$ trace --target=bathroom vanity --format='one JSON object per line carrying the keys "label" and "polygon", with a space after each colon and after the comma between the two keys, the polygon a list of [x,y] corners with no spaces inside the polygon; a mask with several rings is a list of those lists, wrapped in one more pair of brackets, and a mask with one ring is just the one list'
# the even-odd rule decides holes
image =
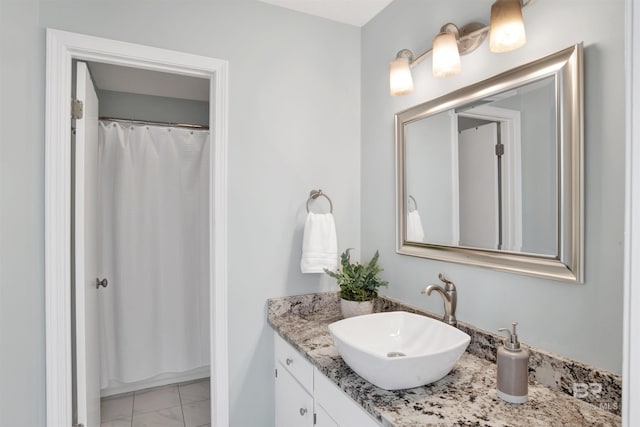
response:
{"label": "bathroom vanity", "polygon": [[377,421],[307,360],[305,356],[298,351],[277,334],[275,334],[275,374],[276,426],[280,427],[293,426],[297,427],[308,426],[329,427],[348,426],[373,427],[381,425]]}
{"label": "bathroom vanity", "polygon": [[[528,402],[521,405],[513,405],[500,400],[495,393],[496,369],[489,352],[485,358],[478,355],[492,345],[483,334],[462,323],[459,327],[472,336],[472,342],[450,374],[435,383],[406,390],[387,391],[370,384],[352,371],[339,356],[328,330],[328,325],[342,318],[336,293],[326,293],[274,299],[268,301],[268,320],[275,332],[275,354],[276,426],[314,426],[329,426],[378,426],[477,425],[545,426],[560,424],[570,426],[594,425],[621,426],[621,417],[611,410],[614,404],[619,406],[619,377],[602,371],[587,371],[587,367],[578,363],[568,363],[567,372],[562,372],[562,357],[551,361],[547,355],[532,350]],[[590,378],[589,382],[600,382],[603,386],[597,405],[563,392],[569,370],[573,374],[579,371]],[[416,310],[385,298],[376,302],[376,311]],[[534,380],[537,370],[541,377],[553,377],[561,387],[555,390]],[[559,369],[553,373],[548,369]]]}

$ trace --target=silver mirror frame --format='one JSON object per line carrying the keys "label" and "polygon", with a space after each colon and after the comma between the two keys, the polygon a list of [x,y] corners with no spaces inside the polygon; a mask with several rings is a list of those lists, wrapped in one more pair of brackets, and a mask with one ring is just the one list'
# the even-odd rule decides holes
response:
{"label": "silver mirror frame", "polygon": [[[583,282],[583,135],[583,47],[581,43],[553,54],[403,111],[395,115],[396,175],[396,231],[397,253],[401,254],[483,267],[525,275],[575,283]],[[558,223],[557,256],[551,257],[406,241],[407,225],[405,167],[405,125],[420,119],[445,111],[499,92],[505,91],[548,76],[554,76],[556,84],[556,100],[558,155]]]}

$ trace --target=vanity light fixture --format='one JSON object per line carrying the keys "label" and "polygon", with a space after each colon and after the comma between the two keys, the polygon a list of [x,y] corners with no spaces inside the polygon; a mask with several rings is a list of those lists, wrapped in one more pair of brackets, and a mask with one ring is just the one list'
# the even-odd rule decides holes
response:
{"label": "vanity light fixture", "polygon": [[490,40],[490,51],[496,53],[514,50],[524,45],[526,41],[521,9],[534,0],[496,0],[491,9],[491,15],[490,26],[474,22],[459,28],[454,24],[450,23],[445,24],[433,41],[432,48],[416,57],[410,49],[403,49],[398,52],[395,60],[391,62],[389,71],[390,81],[390,93],[393,97],[410,93],[414,91],[411,69],[423,61],[429,54],[433,55],[432,73],[434,77],[449,77],[461,73],[461,65],[460,56],[468,54],[478,48],[489,34]]}

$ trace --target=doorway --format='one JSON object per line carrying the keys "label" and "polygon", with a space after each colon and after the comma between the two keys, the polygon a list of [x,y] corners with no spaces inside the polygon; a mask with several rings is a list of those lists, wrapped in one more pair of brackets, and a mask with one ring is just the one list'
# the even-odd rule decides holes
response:
{"label": "doorway", "polygon": [[454,191],[460,213],[457,233],[460,245],[517,252],[521,250],[523,237],[522,225],[523,211],[522,213],[521,124],[520,113],[515,110],[481,105],[455,114],[455,125],[458,132],[454,152],[458,162],[458,177]]}
{"label": "doorway", "polygon": [[502,249],[503,228],[502,219],[502,195],[501,156],[496,148],[501,146],[499,130],[499,123],[482,121],[470,127],[461,127],[462,117],[458,119],[458,137],[459,233],[459,245],[464,246],[497,249]]}
{"label": "doorway", "polygon": [[[210,329],[209,344],[211,375],[215,380],[211,382],[211,421],[214,426],[228,426],[228,413],[226,263],[226,223],[227,63],[221,60],[49,29],[47,33],[46,124],[46,177],[45,252],[46,320],[47,426],[71,425],[73,416],[72,355],[72,334],[73,324],[72,319],[71,288],[73,257],[72,232],[73,228],[71,203],[72,195],[70,101],[73,61],[88,61],[205,79],[209,80],[209,121],[212,125],[211,136],[211,148],[207,157],[211,172],[208,176],[209,191],[208,222],[208,261]],[[75,212],[84,209],[76,204]],[[78,423],[87,423],[79,418]]]}

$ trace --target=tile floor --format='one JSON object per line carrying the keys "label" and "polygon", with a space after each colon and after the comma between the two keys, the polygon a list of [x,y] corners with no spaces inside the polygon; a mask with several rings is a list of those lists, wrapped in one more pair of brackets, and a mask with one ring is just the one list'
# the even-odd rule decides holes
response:
{"label": "tile floor", "polygon": [[170,385],[108,397],[101,400],[101,427],[207,427],[211,426],[210,401],[210,379],[206,379]]}

